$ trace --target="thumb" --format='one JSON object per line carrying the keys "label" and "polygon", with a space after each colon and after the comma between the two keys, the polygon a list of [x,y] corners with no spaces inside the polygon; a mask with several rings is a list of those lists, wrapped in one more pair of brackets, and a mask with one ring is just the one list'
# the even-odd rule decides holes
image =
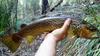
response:
{"label": "thumb", "polygon": [[69,17],[64,23],[62,27],[61,28],[65,33],[69,28],[72,21]]}

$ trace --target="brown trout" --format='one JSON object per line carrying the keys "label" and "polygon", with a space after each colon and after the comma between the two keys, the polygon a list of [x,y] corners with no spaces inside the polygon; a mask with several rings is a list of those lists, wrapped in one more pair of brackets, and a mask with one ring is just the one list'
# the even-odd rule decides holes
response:
{"label": "brown trout", "polygon": [[[64,22],[67,18],[71,18],[72,19],[72,23],[68,32],[68,36],[66,36],[71,38],[72,36],[83,37],[81,38],[92,39],[97,38],[97,35],[93,34],[97,31],[94,30],[94,32],[92,28],[91,30],[91,26],[89,29],[89,26],[86,24],[84,24],[78,19],[73,18],[69,17],[47,17],[45,18],[33,21],[33,23],[27,26],[26,26],[19,31],[19,32],[9,35],[5,36],[1,39],[4,44],[13,52],[15,52],[19,46],[21,42],[23,39],[23,38],[27,38],[25,39],[28,40],[30,42],[31,42],[35,39],[36,39],[36,36],[43,33],[44,32],[50,32],[56,29],[61,27],[64,23]],[[31,40],[32,38],[33,40]]]}

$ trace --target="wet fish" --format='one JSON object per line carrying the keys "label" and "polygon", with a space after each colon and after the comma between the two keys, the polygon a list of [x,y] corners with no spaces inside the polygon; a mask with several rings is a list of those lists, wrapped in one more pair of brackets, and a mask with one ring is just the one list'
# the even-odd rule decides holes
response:
{"label": "wet fish", "polygon": [[[74,18],[70,17],[62,17],[58,16],[60,17],[48,17],[37,20],[36,20],[31,24],[22,28],[19,32],[6,36],[5,36],[1,39],[4,44],[13,52],[15,52],[19,46],[21,42],[23,39],[23,38],[27,38],[25,39],[29,40],[30,43],[37,38],[35,37],[38,36],[38,35],[43,33],[44,32],[50,32],[56,29],[61,27],[64,23],[64,22],[67,18],[71,18],[73,22],[72,23],[68,32],[68,34],[70,35],[66,36],[72,38],[70,37],[74,36],[80,37],[88,39],[92,39],[96,38],[94,37],[98,35],[93,34],[97,31],[94,30],[95,31],[91,31],[92,29],[89,28],[87,24],[83,24],[80,20],[73,17]],[[95,37],[97,38],[99,37]]]}

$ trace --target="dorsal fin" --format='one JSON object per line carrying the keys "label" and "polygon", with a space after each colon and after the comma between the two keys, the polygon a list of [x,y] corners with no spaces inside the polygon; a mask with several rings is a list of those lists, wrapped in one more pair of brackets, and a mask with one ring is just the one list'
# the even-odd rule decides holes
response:
{"label": "dorsal fin", "polygon": [[20,28],[22,29],[28,25],[26,24],[21,24]]}

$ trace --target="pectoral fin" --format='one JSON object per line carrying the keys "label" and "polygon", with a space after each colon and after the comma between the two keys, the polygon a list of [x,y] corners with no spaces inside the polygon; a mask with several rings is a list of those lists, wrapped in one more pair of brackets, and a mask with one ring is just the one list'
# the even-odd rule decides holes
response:
{"label": "pectoral fin", "polygon": [[27,37],[26,35],[26,40],[28,44],[32,44],[32,43],[36,38],[36,36],[28,35]]}

